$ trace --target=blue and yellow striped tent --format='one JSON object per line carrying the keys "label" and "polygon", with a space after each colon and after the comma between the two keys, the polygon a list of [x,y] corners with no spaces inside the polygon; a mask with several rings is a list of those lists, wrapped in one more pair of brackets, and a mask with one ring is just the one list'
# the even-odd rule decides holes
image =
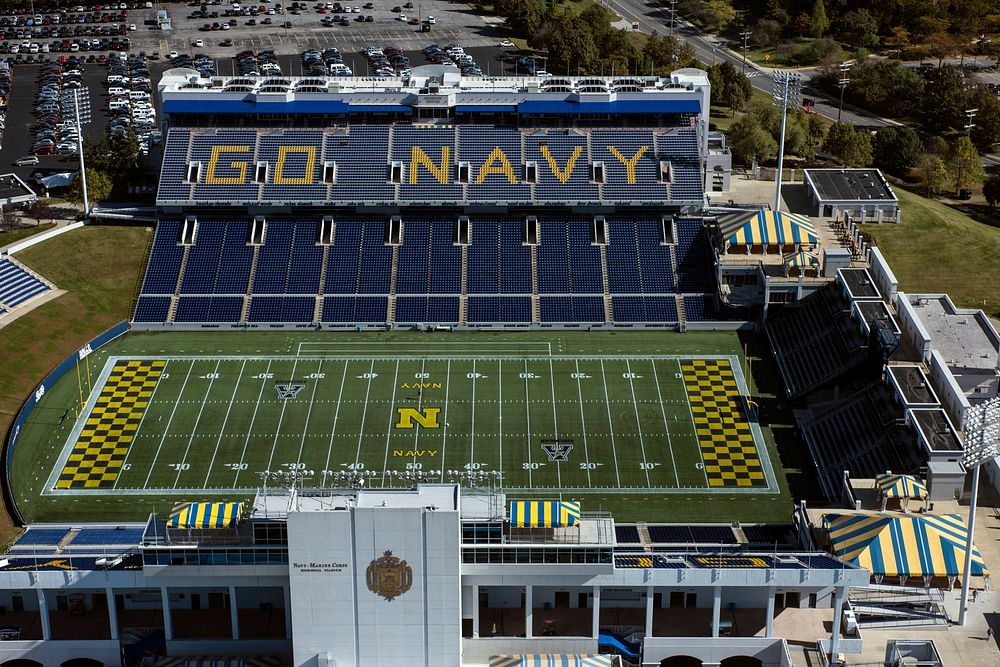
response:
{"label": "blue and yellow striped tent", "polygon": [[787,255],[783,258],[786,266],[790,268],[806,269],[810,268],[814,269],[819,267],[820,262],[819,258],[812,254],[804,252],[800,252]]}
{"label": "blue and yellow striped tent", "polygon": [[523,655],[495,655],[490,657],[489,667],[611,667],[613,658],[609,655],[599,654],[527,654]]}
{"label": "blue and yellow striped tent", "polygon": [[883,497],[897,499],[911,498],[923,500],[927,497],[927,488],[925,484],[911,475],[886,473],[875,476],[876,486]]}
{"label": "blue and yellow striped tent", "polygon": [[168,517],[167,528],[226,528],[236,523],[242,515],[243,503],[224,503],[184,502],[175,504]]}
{"label": "blue and yellow striped tent", "polygon": [[[830,537],[832,551],[835,556],[869,570],[875,576],[928,577],[956,577],[962,574],[968,529],[964,519],[959,514],[914,516],[879,513],[867,514],[824,514],[823,525]],[[979,551],[973,548],[971,574],[975,576],[988,576],[989,572]]]}
{"label": "blue and yellow striped tent", "polygon": [[579,502],[545,501],[511,501],[510,524],[515,527],[543,527],[548,528],[572,526],[579,524],[581,511]]}
{"label": "blue and yellow striped tent", "polygon": [[723,240],[730,246],[767,246],[816,245],[818,241],[815,227],[806,215],[761,209],[757,211],[741,212],[718,217],[719,230]]}

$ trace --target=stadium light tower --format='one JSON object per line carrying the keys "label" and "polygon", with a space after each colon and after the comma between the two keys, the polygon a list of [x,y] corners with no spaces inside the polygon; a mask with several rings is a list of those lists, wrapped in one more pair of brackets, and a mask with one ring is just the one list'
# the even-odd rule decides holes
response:
{"label": "stadium light tower", "polygon": [[975,517],[981,464],[1000,455],[1000,396],[989,400],[969,410],[964,431],[965,439],[962,462],[966,470],[972,469],[972,484],[970,496],[969,517],[967,522],[968,532],[965,548],[960,605],[959,626],[965,626],[967,619],[969,590],[971,574],[971,563],[974,540]]}
{"label": "stadium light tower", "polygon": [[801,77],[798,73],[783,71],[778,71],[773,76],[772,96],[773,104],[781,107],[781,129],[776,178],[776,190],[774,211],[779,211],[781,203],[781,187],[783,163],[783,158],[787,112],[790,105],[798,106],[801,93]]}
{"label": "stadium light tower", "polygon": [[80,163],[80,173],[84,207],[84,217],[88,216],[90,208],[85,169],[83,134],[82,126],[80,120],[78,91],[74,90],[74,105],[76,129],[78,134],[79,140],[78,148]]}

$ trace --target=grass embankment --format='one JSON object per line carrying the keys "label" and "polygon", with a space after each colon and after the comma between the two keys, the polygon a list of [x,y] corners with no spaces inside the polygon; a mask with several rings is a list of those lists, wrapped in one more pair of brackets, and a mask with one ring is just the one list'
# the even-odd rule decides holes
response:
{"label": "grass embankment", "polygon": [[981,308],[994,317],[1000,315],[1000,281],[996,278],[1000,270],[1000,229],[986,225],[942,203],[897,188],[902,214],[902,224],[865,225],[862,230],[872,237],[889,262],[899,282],[899,289],[909,293],[948,293],[958,306]]}
{"label": "grass embankment", "polygon": [[[33,388],[51,369],[97,334],[127,317],[150,232],[144,228],[118,227],[86,227],[54,238],[19,253],[16,258],[68,293],[38,307],[5,327],[0,340],[0,395],[0,429],[5,433],[21,403]],[[0,512],[0,543],[10,538],[13,528],[8,517]]]}
{"label": "grass embankment", "polygon": [[12,230],[0,232],[0,247],[10,245],[16,243],[36,234],[52,229],[56,223],[46,223],[43,224],[20,227]]}

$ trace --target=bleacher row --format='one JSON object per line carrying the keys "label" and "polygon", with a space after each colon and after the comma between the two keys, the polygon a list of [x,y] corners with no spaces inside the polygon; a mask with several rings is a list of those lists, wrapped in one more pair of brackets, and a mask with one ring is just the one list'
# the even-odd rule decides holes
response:
{"label": "bleacher row", "polygon": [[594,219],[582,216],[538,215],[539,244],[526,245],[524,218],[472,216],[468,223],[468,246],[457,244],[458,218],[403,215],[398,246],[388,245],[389,221],[355,214],[334,217],[332,244],[319,246],[320,219],[267,219],[262,245],[249,245],[252,219],[198,219],[193,245],[179,245],[183,221],[166,219],[158,224],[133,321],[141,323],[237,323],[309,323],[317,320],[330,323],[532,323],[534,298],[538,303],[538,321],[556,323],[606,323],[606,300],[616,323],[677,323],[679,294],[690,321],[713,321],[724,317],[714,312],[707,248],[701,219],[676,218],[677,246],[666,243],[661,216],[652,213],[606,217],[607,245],[593,244]]}
{"label": "bleacher row", "polygon": [[0,315],[5,313],[50,289],[48,285],[8,258],[4,257],[0,259]]}
{"label": "bleacher row", "polygon": [[902,424],[899,408],[890,397],[884,384],[876,384],[833,408],[804,421],[800,424],[803,437],[811,453],[823,495],[831,499],[840,498],[844,470],[856,478],[872,478],[888,470],[914,473],[922,460],[916,450],[915,437],[910,427]]}
{"label": "bleacher row", "polygon": [[[318,202],[529,202],[552,201],[589,202],[702,202],[703,193],[698,132],[686,126],[662,130],[640,129],[545,130],[483,125],[394,125],[354,125],[345,128],[317,129],[170,128],[166,139],[158,195],[160,204],[187,202],[255,203],[261,201],[289,203]],[[592,181],[591,164],[604,163],[604,183]],[[390,167],[394,161],[403,165],[401,183],[391,182]],[[537,164],[535,182],[526,182],[526,164]],[[661,179],[661,161],[671,163],[669,181]],[[414,168],[415,147],[419,147],[427,161]],[[468,162],[469,176],[459,181],[459,164]],[[196,180],[190,180],[189,165],[201,164]],[[262,181],[258,181],[257,164],[268,165]],[[327,164],[336,165],[331,183],[325,170]]]}

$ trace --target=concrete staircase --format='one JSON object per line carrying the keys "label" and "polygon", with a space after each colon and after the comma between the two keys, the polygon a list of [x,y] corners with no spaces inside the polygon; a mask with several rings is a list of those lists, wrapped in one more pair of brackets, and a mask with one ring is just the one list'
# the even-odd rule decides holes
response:
{"label": "concrete staircase", "polygon": [[531,267],[532,307],[532,322],[537,323],[541,321],[539,292],[538,281],[538,265],[537,246],[533,244],[530,248]]}
{"label": "concrete staircase", "polygon": [[608,273],[608,269],[606,249],[605,245],[599,246],[601,267],[605,321],[609,323],[614,323],[613,305],[610,293]]}
{"label": "concrete staircase", "polygon": [[253,290],[256,269],[260,252],[260,246],[254,246],[247,288],[241,310],[240,323],[244,323],[248,320]]}
{"label": "concrete staircase", "polygon": [[675,295],[676,306],[678,317],[678,323],[679,331],[682,332],[686,331],[686,314],[683,297],[680,293]]}
{"label": "concrete staircase", "polygon": [[399,246],[392,246],[392,252],[390,286],[387,307],[387,322],[392,323],[395,317],[396,293]]}
{"label": "concrete staircase", "polygon": [[314,309],[313,322],[318,323],[322,321],[322,315],[325,287],[325,283],[328,265],[329,251],[330,246],[323,246],[323,251],[319,283],[317,289],[316,303]]}
{"label": "concrete staircase", "polygon": [[167,323],[174,323],[186,266],[190,252],[191,246],[185,246],[182,256],[177,281],[173,295],[172,295],[166,319]]}
{"label": "concrete staircase", "polygon": [[464,245],[461,249],[461,290],[459,306],[459,315],[458,319],[461,326],[467,324],[468,306],[467,284],[468,272],[468,246]]}

